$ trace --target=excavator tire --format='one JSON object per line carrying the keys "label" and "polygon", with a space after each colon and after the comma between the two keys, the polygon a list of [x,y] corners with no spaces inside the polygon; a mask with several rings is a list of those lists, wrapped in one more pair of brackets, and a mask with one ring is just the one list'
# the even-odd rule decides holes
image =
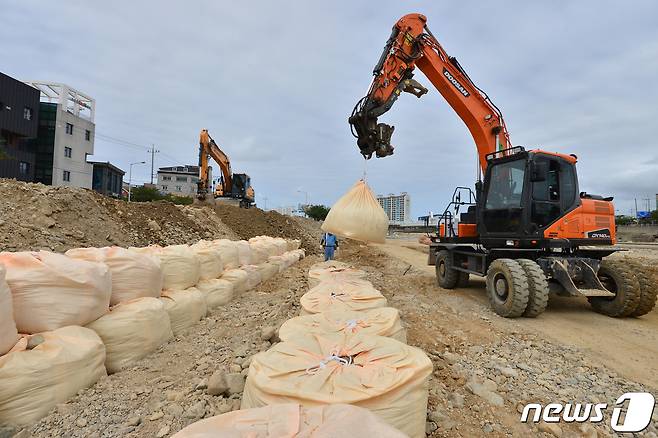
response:
{"label": "excavator tire", "polygon": [[651,275],[642,264],[635,262],[633,264],[634,272],[638,280],[640,289],[640,298],[638,306],[630,315],[636,317],[644,315],[652,311],[656,304],[658,296],[658,282],[655,276]]}
{"label": "excavator tire", "polygon": [[522,267],[517,261],[510,259],[497,259],[492,262],[487,270],[486,283],[486,288],[491,306],[498,315],[509,318],[514,318],[523,315],[527,307],[529,298],[529,288],[528,277]]}
{"label": "excavator tire", "polygon": [[634,274],[632,266],[625,259],[617,259],[615,260],[604,260],[602,261],[597,274],[604,286],[611,292],[615,293],[615,297],[611,298],[607,297],[588,297],[588,300],[595,311],[602,314],[613,317],[624,317],[629,316],[636,311],[639,305],[641,296],[640,284],[636,275]]}
{"label": "excavator tire", "polygon": [[469,286],[469,274],[466,272],[459,271],[459,276],[457,284],[457,287],[461,288],[465,288]]}
{"label": "excavator tire", "polygon": [[529,294],[527,307],[522,316],[533,318],[543,313],[547,306],[549,298],[549,288],[548,281],[544,272],[541,268],[535,261],[528,259],[518,259],[516,260],[523,269],[527,277],[529,289]]}
{"label": "excavator tire", "polygon": [[452,269],[453,263],[453,256],[448,250],[440,250],[437,254],[435,265],[436,276],[438,285],[442,288],[447,289],[454,289],[458,284],[460,272]]}

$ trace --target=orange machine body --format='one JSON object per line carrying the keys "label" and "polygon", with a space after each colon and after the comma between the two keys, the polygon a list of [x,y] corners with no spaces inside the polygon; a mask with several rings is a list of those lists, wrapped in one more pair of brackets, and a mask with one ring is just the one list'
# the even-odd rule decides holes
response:
{"label": "orange machine body", "polygon": [[[589,239],[594,240],[598,239],[611,240],[614,245],[616,242],[616,234],[614,218],[614,207],[612,202],[599,200],[587,199],[581,199],[581,205],[564,215],[551,225],[544,232],[544,237],[551,239]],[[605,233],[596,233],[602,230],[608,230],[608,235]]]}

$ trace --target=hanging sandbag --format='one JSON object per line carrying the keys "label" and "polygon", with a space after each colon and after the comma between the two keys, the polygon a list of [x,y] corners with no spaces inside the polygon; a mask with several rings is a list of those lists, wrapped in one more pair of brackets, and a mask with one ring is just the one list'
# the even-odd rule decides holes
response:
{"label": "hanging sandbag", "polygon": [[406,344],[406,332],[401,322],[398,310],[391,307],[382,307],[373,309],[358,311],[337,309],[315,314],[299,316],[288,320],[280,327],[278,336],[283,341],[297,337],[301,334],[324,333],[357,333],[390,337]]}
{"label": "hanging sandbag", "polygon": [[19,338],[13,314],[13,305],[11,292],[8,285],[5,280],[5,276],[6,272],[4,267],[0,264],[0,355],[4,354],[8,351],[15,345]]}
{"label": "hanging sandbag", "polygon": [[369,410],[345,404],[324,405],[313,407],[304,407],[296,403],[286,403],[250,409],[239,410],[208,418],[192,424],[175,434],[172,438],[237,438],[241,437],[306,438],[365,437],[371,436],[379,438],[403,438],[407,436],[386,423]]}
{"label": "hanging sandbag", "polygon": [[230,302],[233,298],[234,290],[233,283],[223,278],[222,279],[204,280],[200,281],[195,287],[197,289],[204,295],[206,303],[208,309],[212,309],[220,306],[224,306]]}
{"label": "hanging sandbag", "polygon": [[386,213],[380,205],[370,189],[363,180],[359,180],[354,186],[333,205],[321,227],[323,231],[332,233],[338,236],[366,242],[379,243],[384,243],[388,230],[389,219]]}
{"label": "hanging sandbag", "polygon": [[0,425],[30,426],[46,415],[58,404],[65,402],[81,390],[91,386],[107,373],[104,366],[105,356],[105,346],[97,334],[87,328],[75,326],[67,326],[53,331],[49,331],[22,338],[7,355],[0,356]]}
{"label": "hanging sandbag", "polygon": [[361,280],[352,280],[350,281],[330,281],[322,282],[310,290],[300,298],[300,303],[302,307],[301,314],[312,314],[319,313],[331,310],[350,310],[359,311],[383,307],[387,307],[387,301],[385,297],[367,281]]}
{"label": "hanging sandbag", "polygon": [[30,334],[53,330],[70,325],[83,326],[103,315],[109,308],[112,284],[109,268],[105,264],[72,259],[64,255],[45,251],[36,252],[0,252],[0,265],[4,265],[6,272],[6,280],[12,293],[14,316],[17,328],[20,333]]}
{"label": "hanging sandbag", "polygon": [[163,303],[158,298],[146,297],[123,302],[111,308],[110,312],[86,326],[99,335],[106,347],[106,357],[105,364],[108,373],[114,373],[132,365],[137,361],[147,356],[173,337],[169,316]]}
{"label": "hanging sandbag", "polygon": [[199,320],[205,317],[207,313],[207,305],[203,294],[197,288],[190,288],[183,290],[169,290],[163,291],[161,299],[169,316],[173,333],[176,336],[182,333],[189,328],[197,324]]}
{"label": "hanging sandbag", "polygon": [[367,408],[387,423],[412,437],[424,437],[428,397],[428,379],[432,371],[432,362],[421,350],[387,337],[363,335],[330,335],[310,334],[273,345],[268,351],[253,356],[242,398],[241,408],[246,409],[281,403],[298,403],[306,407],[314,407],[326,404],[342,403]]}
{"label": "hanging sandbag", "polygon": [[121,302],[143,297],[159,297],[163,286],[163,274],[158,259],[119,247],[107,247],[103,248],[80,248],[68,250],[65,254],[69,257],[76,259],[97,262],[106,264],[110,270],[112,282],[112,289],[110,305],[115,305]]}

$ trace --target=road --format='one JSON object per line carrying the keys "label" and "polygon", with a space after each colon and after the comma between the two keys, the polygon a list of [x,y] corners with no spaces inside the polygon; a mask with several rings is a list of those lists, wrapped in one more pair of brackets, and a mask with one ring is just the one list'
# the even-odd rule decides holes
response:
{"label": "road", "polygon": [[[658,362],[658,313],[656,309],[644,317],[616,319],[594,313],[585,299],[552,297],[545,313],[534,319],[519,318],[514,321],[524,330],[537,333],[558,343],[562,343],[578,348],[594,363],[600,363],[614,370],[624,377],[658,389],[658,374],[655,367]],[[426,247],[408,240],[391,239],[378,247],[389,255],[413,266],[434,277],[434,267],[427,265]],[[449,294],[469,305],[488,306],[483,279],[471,276],[470,288],[450,290],[441,289],[436,285],[438,291]],[[491,312],[494,324],[506,324],[505,320]]]}

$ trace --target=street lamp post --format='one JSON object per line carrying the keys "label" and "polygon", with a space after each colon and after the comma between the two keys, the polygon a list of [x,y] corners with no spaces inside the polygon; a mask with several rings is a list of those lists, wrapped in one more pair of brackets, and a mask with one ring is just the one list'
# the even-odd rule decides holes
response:
{"label": "street lamp post", "polygon": [[305,210],[308,206],[308,196],[309,198],[308,192],[300,189],[298,189],[297,192],[300,193],[304,193],[305,195],[304,213],[305,216],[308,217]]}
{"label": "street lamp post", "polygon": [[138,164],[143,164],[147,163],[144,161],[139,162],[131,163],[129,166],[129,185],[128,198],[128,202],[131,202],[131,191],[132,183],[131,185],[132,179],[132,166]]}

